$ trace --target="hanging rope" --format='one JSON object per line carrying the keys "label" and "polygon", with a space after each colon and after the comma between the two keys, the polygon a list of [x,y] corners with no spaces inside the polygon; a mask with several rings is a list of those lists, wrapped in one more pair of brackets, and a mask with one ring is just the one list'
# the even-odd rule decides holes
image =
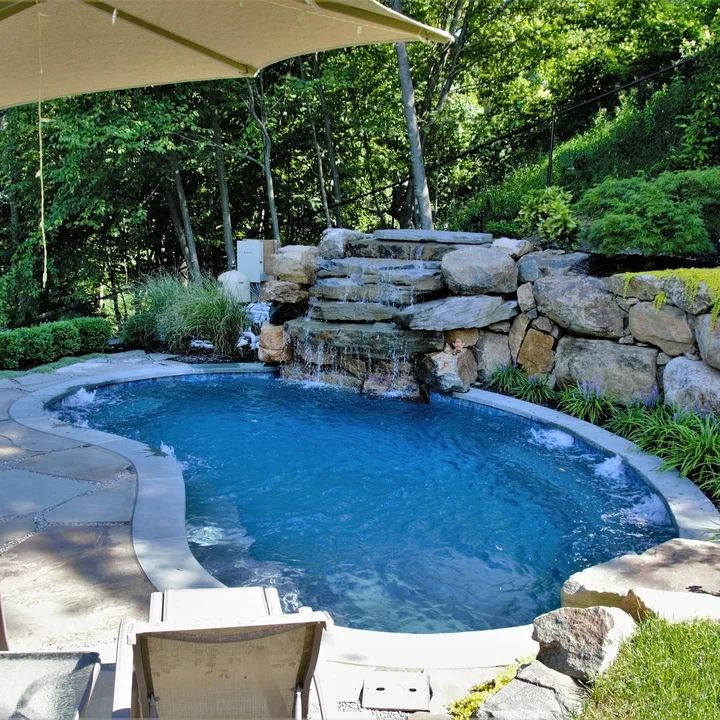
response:
{"label": "hanging rope", "polygon": [[40,220],[39,224],[43,254],[42,288],[46,288],[48,276],[48,254],[45,224],[45,203],[44,180],[44,154],[43,147],[42,114],[43,78],[42,33],[40,5],[40,0],[36,0],[37,16],[37,33],[39,72],[38,87],[37,118],[39,157],[39,169],[37,175],[40,182]]}

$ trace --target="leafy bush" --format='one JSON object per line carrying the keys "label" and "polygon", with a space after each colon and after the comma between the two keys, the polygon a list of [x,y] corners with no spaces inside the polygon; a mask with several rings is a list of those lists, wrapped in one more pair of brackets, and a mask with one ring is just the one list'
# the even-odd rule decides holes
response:
{"label": "leafy bush", "polygon": [[515,395],[520,399],[537,404],[550,404],[554,402],[556,398],[556,394],[554,390],[550,385],[546,376],[525,376],[515,391]]}
{"label": "leafy bush", "polygon": [[212,343],[217,353],[229,355],[235,353],[238,339],[248,325],[247,306],[228,293],[213,279],[206,278],[199,282],[184,284],[177,277],[166,274],[158,274],[146,278],[136,287],[135,304],[140,310],[128,320],[123,328],[123,337],[127,342],[146,347],[161,340],[174,352],[185,352],[193,339],[201,339]]}
{"label": "leafy bush", "polygon": [[581,383],[576,386],[567,386],[560,391],[558,405],[559,409],[578,418],[595,424],[599,424],[611,416],[616,407],[616,403],[605,395],[598,386],[592,383]]}
{"label": "leafy bush", "polygon": [[14,370],[51,362],[62,357],[85,353],[103,351],[111,335],[112,327],[108,321],[102,318],[79,318],[71,320],[60,321],[37,326],[0,332],[0,369]]}
{"label": "leafy bush", "polygon": [[[81,337],[77,321],[59,321],[46,326],[50,332],[54,352],[52,353],[60,357],[76,355],[81,351]],[[102,318],[98,318],[101,322],[105,322]]]}
{"label": "leafy bush", "polygon": [[82,318],[76,318],[71,321],[76,328],[79,334],[79,353],[86,354],[97,352],[102,352],[105,348],[113,333],[112,324],[104,318],[98,317],[84,317]]}
{"label": "leafy bush", "polygon": [[[702,213],[720,198],[720,172],[714,170],[689,173],[665,173],[653,181],[640,177],[621,180],[609,178],[585,193],[575,207],[583,223],[579,237],[590,249],[610,254],[621,253],[636,253],[652,255],[674,255],[679,256],[714,252],[714,247]],[[693,187],[699,185],[705,189],[704,203],[693,196]]]}
{"label": "leafy bush", "polygon": [[572,196],[569,192],[553,185],[545,189],[529,193],[522,203],[518,218],[524,234],[531,235],[537,235],[540,239],[559,244],[569,244],[573,239],[578,224],[571,207]]}
{"label": "leafy bush", "polygon": [[487,380],[486,384],[488,388],[506,394],[514,396],[526,378],[525,374],[518,366],[510,364],[496,368],[491,374]]}

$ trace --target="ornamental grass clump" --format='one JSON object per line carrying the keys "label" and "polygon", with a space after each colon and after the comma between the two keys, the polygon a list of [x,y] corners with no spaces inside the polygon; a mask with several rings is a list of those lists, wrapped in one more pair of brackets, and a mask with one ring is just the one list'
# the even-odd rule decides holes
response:
{"label": "ornamental grass clump", "polygon": [[230,356],[236,352],[238,339],[249,323],[246,304],[225,291],[213,278],[207,278],[186,284],[178,277],[163,272],[146,277],[136,286],[134,294],[137,311],[126,323],[123,329],[123,338],[127,343],[145,347],[164,344],[173,352],[186,352],[193,340],[204,340],[212,344],[216,353]]}
{"label": "ornamental grass clump", "polygon": [[526,376],[518,366],[510,364],[496,368],[490,375],[486,383],[488,388],[502,393],[515,396],[517,391],[526,379]]}
{"label": "ornamental grass clump", "polygon": [[578,418],[595,424],[599,424],[608,419],[616,409],[617,403],[612,399],[605,395],[597,384],[581,382],[576,386],[569,386],[562,389],[558,396],[558,405],[559,409]]}
{"label": "ornamental grass clump", "polygon": [[554,390],[551,386],[546,376],[537,375],[533,376],[524,376],[518,385],[515,392],[516,397],[531,403],[540,404],[551,404],[555,402],[556,398],[556,394]]}

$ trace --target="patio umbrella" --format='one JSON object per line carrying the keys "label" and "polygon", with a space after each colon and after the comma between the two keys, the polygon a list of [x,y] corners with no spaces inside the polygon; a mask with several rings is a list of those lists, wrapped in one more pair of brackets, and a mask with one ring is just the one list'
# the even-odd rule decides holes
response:
{"label": "patio umbrella", "polygon": [[409,19],[371,0],[119,0],[109,3],[93,0],[0,0],[0,108],[82,93],[179,82],[254,76],[264,66],[296,55],[342,47],[381,42],[414,41],[449,42],[451,35]]}

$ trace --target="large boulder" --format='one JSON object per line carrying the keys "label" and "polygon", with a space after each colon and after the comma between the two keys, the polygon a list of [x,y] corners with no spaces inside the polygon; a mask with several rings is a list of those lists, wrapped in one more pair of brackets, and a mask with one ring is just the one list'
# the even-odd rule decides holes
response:
{"label": "large boulder", "polygon": [[697,287],[693,288],[684,281],[677,277],[671,277],[665,280],[664,285],[668,300],[673,304],[692,315],[698,315],[708,312],[712,306],[713,300],[709,288],[705,282],[698,283]]}
{"label": "large boulder", "polygon": [[657,396],[658,390],[656,377],[658,350],[620,344],[605,340],[593,340],[566,335],[559,341],[556,353],[555,373],[559,387],[584,383],[596,384],[602,392],[624,401],[635,400],[644,400]]}
{"label": "large boulder", "polygon": [[532,252],[525,255],[518,260],[519,281],[522,283],[535,281],[543,277],[565,275],[579,271],[581,266],[590,256],[585,253],[566,253],[561,250],[543,250],[545,251]]}
{"label": "large boulder", "polygon": [[447,285],[454,294],[463,295],[475,295],[487,293],[514,293],[517,288],[517,266],[508,253],[498,249],[477,247],[451,251],[443,257],[441,268]]}
{"label": "large boulder", "polygon": [[642,301],[651,301],[664,289],[664,280],[651,274],[626,274],[622,273],[605,278],[604,281],[607,288],[616,295],[625,298],[637,298]]}
{"label": "large boulder", "polygon": [[487,380],[496,369],[510,365],[511,359],[507,335],[488,331],[480,331],[478,335],[478,339],[474,347],[476,357],[478,365],[478,375],[480,380]]}
{"label": "large boulder", "polygon": [[349,323],[327,323],[302,319],[296,319],[287,323],[285,327],[289,338],[298,346],[313,349],[324,348],[381,360],[406,358],[416,353],[426,353],[442,349],[445,343],[442,332],[419,332],[403,330],[390,323],[379,322],[371,324]]}
{"label": "large boulder", "polygon": [[637,616],[641,618],[654,617],[661,618],[672,623],[686,622],[701,619],[709,619],[720,623],[720,595],[714,595],[702,592],[683,592],[660,590],[640,587],[629,590],[626,599],[627,607],[635,607]]}
{"label": "large boulder", "polygon": [[354,230],[343,228],[330,228],[323,232],[318,248],[318,254],[320,258],[331,259],[336,259],[344,257],[346,243],[369,238],[369,236]]}
{"label": "large boulder", "polygon": [[482,720],[556,720],[571,716],[582,708],[584,692],[578,683],[566,675],[549,668],[538,661],[534,661],[520,669],[515,679],[480,705],[474,716]]}
{"label": "large boulder", "polygon": [[508,339],[511,358],[514,363],[517,362],[518,355],[527,330],[530,325],[531,321],[528,315],[524,312],[515,317],[510,328]]}
{"label": "large boulder", "polygon": [[260,361],[272,364],[290,362],[293,358],[293,354],[282,325],[273,325],[266,322],[261,328],[259,339],[258,356]]}
{"label": "large boulder", "polygon": [[445,351],[423,356],[418,360],[417,369],[417,374],[420,380],[428,386],[442,392],[466,392],[472,383],[476,381],[478,373],[478,365],[471,350],[464,350],[458,353],[450,351]]}
{"label": "large boulder", "polygon": [[705,314],[696,318],[694,325],[698,347],[701,356],[705,363],[716,369],[720,369],[720,321],[713,322],[710,314]]}
{"label": "large boulder", "polygon": [[315,262],[318,252],[318,248],[314,246],[291,245],[280,248],[272,258],[273,274],[280,280],[297,283],[303,285],[312,285],[315,279]]}
{"label": "large boulder", "polygon": [[538,311],[542,315],[548,317],[562,327],[578,334],[599,337],[618,338],[623,336],[625,315],[601,280],[585,276],[545,277],[536,282],[533,289]]}
{"label": "large boulder", "polygon": [[720,544],[703,541],[677,538],[653,547],[641,554],[624,555],[575,573],[564,584],[561,593],[562,606],[583,608],[598,605],[606,605],[620,608],[638,618],[638,603],[629,594],[632,589],[639,593],[639,588],[668,591],[673,593],[694,592],[720,596]]}
{"label": "large boulder", "polygon": [[394,316],[395,322],[402,327],[418,330],[432,330],[443,331],[461,328],[481,328],[510,318],[517,314],[517,303],[513,301],[503,301],[502,297],[482,295],[478,296],[460,296],[416,304],[398,312]]}
{"label": "large boulder", "polygon": [[268,281],[262,284],[260,299],[263,302],[269,302],[293,304],[302,304],[307,302],[309,297],[307,289],[297,283],[277,280],[275,281]]}
{"label": "large boulder", "polygon": [[668,355],[675,356],[683,354],[692,348],[694,343],[692,331],[687,321],[685,312],[676,307],[668,305],[657,307],[652,302],[639,302],[631,307],[629,311],[629,330],[636,340],[657,346]]}
{"label": "large boulder", "polygon": [[517,356],[517,361],[529,376],[549,374],[552,370],[555,360],[555,354],[554,349],[555,339],[550,335],[531,328],[528,329]]}
{"label": "large boulder", "polygon": [[595,606],[587,608],[574,608],[566,607],[538,616],[534,622],[533,638],[540,646],[537,659],[550,668],[584,682],[592,681],[594,677],[606,670],[615,659],[623,641],[631,637],[636,629],[636,622],[620,608]]}
{"label": "large boulder", "polygon": [[663,386],[665,394],[665,399],[668,404],[680,409],[705,413],[720,413],[720,370],[711,367],[702,361],[692,360],[682,357],[676,357],[666,364],[663,374]]}
{"label": "large boulder", "polygon": [[311,319],[329,322],[355,322],[370,323],[391,320],[395,311],[393,307],[379,303],[357,302],[327,301],[316,300],[310,307],[309,314]]}
{"label": "large boulder", "polygon": [[533,292],[533,287],[532,283],[528,282],[519,286],[517,290],[517,297],[519,306],[522,312],[525,313],[536,308],[536,303]]}

